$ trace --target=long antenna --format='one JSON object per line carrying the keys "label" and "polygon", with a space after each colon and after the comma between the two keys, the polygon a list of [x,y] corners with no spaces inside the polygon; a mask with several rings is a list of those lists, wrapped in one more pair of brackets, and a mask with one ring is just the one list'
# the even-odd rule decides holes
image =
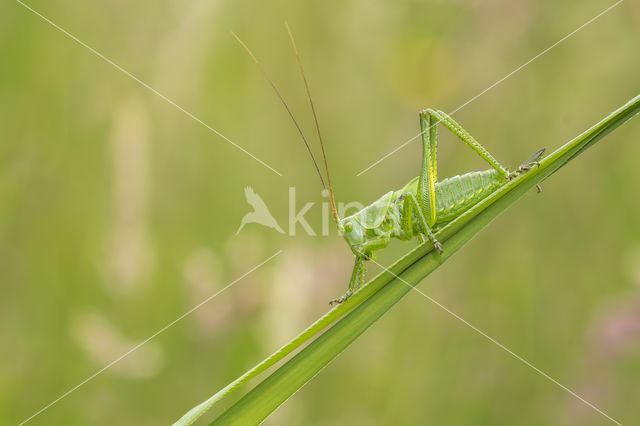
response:
{"label": "long antenna", "polygon": [[325,171],[328,183],[330,196],[330,202],[334,218],[336,222],[339,222],[339,217],[336,208],[334,193],[330,177],[326,154],[317,116],[304,70],[300,55],[297,48],[294,38],[287,21],[284,22],[289,35],[292,45],[304,83],[314,119],[315,124],[321,148],[324,163]]}
{"label": "long antenna", "polygon": [[266,72],[256,57],[243,41],[232,31],[231,33],[252,58],[265,78],[269,83],[275,92],[288,113],[291,119],[295,125],[311,157],[324,189],[327,190],[324,180],[314,155],[306,138],[293,114],[280,92]]}

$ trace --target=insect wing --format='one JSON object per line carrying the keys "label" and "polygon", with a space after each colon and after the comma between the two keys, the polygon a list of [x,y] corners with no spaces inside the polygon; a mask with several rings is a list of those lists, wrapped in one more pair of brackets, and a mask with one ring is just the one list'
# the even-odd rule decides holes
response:
{"label": "insect wing", "polygon": [[384,220],[391,205],[392,201],[393,191],[391,191],[386,194],[359,212],[356,217],[358,222],[366,229],[374,229],[379,227]]}

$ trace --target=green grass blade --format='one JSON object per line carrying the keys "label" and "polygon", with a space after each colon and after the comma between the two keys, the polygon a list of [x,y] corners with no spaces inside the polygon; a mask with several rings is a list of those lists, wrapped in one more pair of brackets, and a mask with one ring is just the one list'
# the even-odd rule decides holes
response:
{"label": "green grass blade", "polygon": [[[408,292],[412,289],[405,282],[414,286],[445,261],[503,211],[534,186],[548,177],[596,142],[640,111],[640,94],[579,136],[559,148],[541,161],[540,165],[512,180],[437,233],[437,238],[444,243],[445,252],[441,255],[433,251],[430,243],[419,246],[397,261],[384,272],[378,275],[343,304],[331,310],[281,349],[208,399],[185,414],[176,424],[182,425],[191,424],[215,403],[231,393],[243,384],[275,364],[335,321],[339,319],[332,327],[269,376],[213,421],[214,425],[242,425],[259,423],[312,378]],[[405,283],[394,276],[400,276]]]}

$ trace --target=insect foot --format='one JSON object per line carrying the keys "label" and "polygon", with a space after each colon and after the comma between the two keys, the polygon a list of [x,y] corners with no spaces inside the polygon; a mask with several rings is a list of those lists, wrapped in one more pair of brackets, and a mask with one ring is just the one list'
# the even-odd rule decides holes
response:
{"label": "insect foot", "polygon": [[334,299],[329,302],[329,303],[332,307],[334,304],[340,304],[347,300],[349,298],[350,298],[353,293],[351,290],[348,290],[344,295],[339,298]]}
{"label": "insect foot", "polygon": [[521,165],[517,170],[516,173],[516,175],[521,173],[529,171],[534,166],[539,167],[540,165],[541,164],[537,161],[534,161],[529,163]]}
{"label": "insect foot", "polygon": [[438,251],[441,255],[443,252],[443,245],[437,240],[433,234],[426,234],[426,237],[430,240],[433,245],[434,249]]}

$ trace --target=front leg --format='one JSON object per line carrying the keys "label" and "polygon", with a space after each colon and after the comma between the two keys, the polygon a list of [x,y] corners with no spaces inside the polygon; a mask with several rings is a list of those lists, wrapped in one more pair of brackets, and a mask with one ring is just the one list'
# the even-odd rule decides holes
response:
{"label": "front leg", "polygon": [[329,302],[332,306],[335,303],[342,303],[352,296],[354,292],[358,290],[364,283],[365,273],[364,261],[371,259],[375,260],[374,252],[385,248],[389,242],[389,238],[382,237],[367,241],[361,245],[353,248],[352,249],[355,255],[355,263],[354,267],[347,291],[344,295]]}
{"label": "front leg", "polygon": [[338,298],[331,300],[328,304],[332,305],[335,303],[340,304],[347,300],[362,283],[364,280],[364,272],[363,257],[356,254],[355,262],[350,281],[348,289],[344,295]]}
{"label": "front leg", "polygon": [[403,213],[401,225],[403,230],[407,236],[411,237],[414,233],[413,224],[413,211],[415,211],[419,221],[419,230],[421,231],[418,236],[422,244],[424,241],[423,233],[431,241],[435,249],[442,254],[443,250],[443,246],[436,238],[428,224],[423,212],[419,205],[417,200],[414,194],[409,192],[403,196]]}

